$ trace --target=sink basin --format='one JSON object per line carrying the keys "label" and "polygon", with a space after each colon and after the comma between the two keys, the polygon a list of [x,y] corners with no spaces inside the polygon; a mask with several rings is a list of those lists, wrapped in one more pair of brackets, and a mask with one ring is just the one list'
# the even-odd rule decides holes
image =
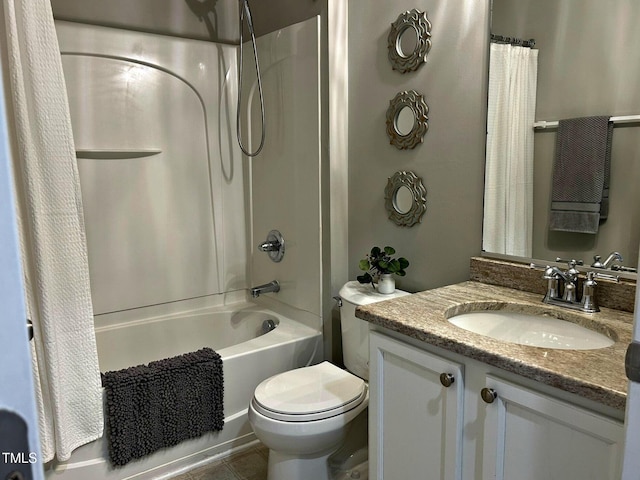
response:
{"label": "sink basin", "polygon": [[588,350],[608,347],[614,344],[614,340],[603,334],[582,326],[575,323],[546,316],[512,312],[500,310],[496,311],[479,311],[459,314],[448,319],[450,323],[466,330],[502,341],[531,346],[555,349]]}

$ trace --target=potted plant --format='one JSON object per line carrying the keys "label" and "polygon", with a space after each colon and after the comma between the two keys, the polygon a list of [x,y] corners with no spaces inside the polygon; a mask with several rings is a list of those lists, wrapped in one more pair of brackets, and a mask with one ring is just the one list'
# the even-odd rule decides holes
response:
{"label": "potted plant", "polygon": [[380,293],[389,294],[395,292],[395,281],[393,274],[400,276],[406,276],[405,270],[409,265],[408,261],[405,257],[394,258],[391,256],[395,254],[395,249],[389,246],[384,247],[384,249],[374,246],[369,253],[359,263],[359,268],[366,273],[357,277],[358,282],[363,283],[370,283],[375,287],[374,281],[377,280],[378,284],[377,288]]}

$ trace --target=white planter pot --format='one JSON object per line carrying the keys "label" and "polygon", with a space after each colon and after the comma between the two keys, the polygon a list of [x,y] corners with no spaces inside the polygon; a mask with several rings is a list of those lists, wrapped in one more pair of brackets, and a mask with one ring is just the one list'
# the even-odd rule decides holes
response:
{"label": "white planter pot", "polygon": [[395,290],[395,279],[392,274],[381,274],[378,282],[377,289],[379,293],[384,294],[392,294]]}

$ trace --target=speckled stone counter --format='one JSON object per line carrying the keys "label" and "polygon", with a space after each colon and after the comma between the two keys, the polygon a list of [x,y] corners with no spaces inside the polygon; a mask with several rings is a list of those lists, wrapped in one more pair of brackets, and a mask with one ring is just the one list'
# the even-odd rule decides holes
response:
{"label": "speckled stone counter", "polygon": [[[356,308],[356,317],[424,342],[595,401],[617,409],[624,410],[626,401],[627,381],[624,369],[624,356],[632,335],[633,317],[631,313],[604,308],[596,314],[587,314],[541,303],[541,295],[498,286],[470,281]],[[534,347],[504,342],[459,328],[446,320],[457,314],[477,310],[503,310],[548,315],[576,323],[608,335],[616,342],[610,347],[594,350],[563,350]]]}

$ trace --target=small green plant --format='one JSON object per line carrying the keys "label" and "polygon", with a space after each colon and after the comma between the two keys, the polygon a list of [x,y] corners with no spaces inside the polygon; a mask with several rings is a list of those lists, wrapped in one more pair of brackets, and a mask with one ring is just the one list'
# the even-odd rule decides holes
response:
{"label": "small green plant", "polygon": [[369,253],[359,263],[359,268],[366,273],[357,277],[357,281],[363,284],[370,283],[374,286],[374,282],[381,274],[395,274],[399,276],[406,276],[405,269],[409,266],[409,262],[405,257],[393,258],[392,256],[396,252],[394,248],[387,246],[382,249],[380,247],[374,246]]}

